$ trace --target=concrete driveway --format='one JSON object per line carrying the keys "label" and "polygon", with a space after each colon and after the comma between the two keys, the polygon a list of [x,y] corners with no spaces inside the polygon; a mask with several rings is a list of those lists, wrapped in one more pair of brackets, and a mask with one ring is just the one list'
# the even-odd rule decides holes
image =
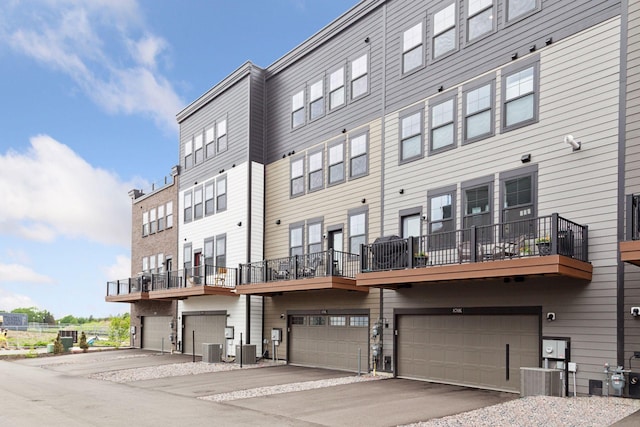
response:
{"label": "concrete driveway", "polygon": [[148,353],[138,350],[121,350],[109,352],[70,355],[6,362],[0,361],[0,401],[4,409],[0,413],[0,425],[33,426],[38,419],[48,425],[117,425],[126,423],[140,425],[166,425],[176,422],[186,425],[199,425],[215,419],[217,425],[240,425],[345,426],[349,425],[392,426],[447,416],[515,399],[518,395],[398,379],[387,379],[220,402],[204,401],[196,397],[268,386],[343,377],[353,374],[328,370],[290,366],[276,366],[145,380],[119,384],[87,378],[88,374],[192,361],[190,356]]}

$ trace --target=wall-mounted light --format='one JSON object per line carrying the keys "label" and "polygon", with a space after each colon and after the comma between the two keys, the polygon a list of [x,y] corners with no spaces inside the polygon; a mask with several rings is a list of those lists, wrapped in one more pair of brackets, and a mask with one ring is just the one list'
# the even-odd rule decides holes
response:
{"label": "wall-mounted light", "polygon": [[343,133],[343,134],[347,132],[346,128],[343,128],[341,132]]}
{"label": "wall-mounted light", "polygon": [[365,43],[369,43],[370,40],[369,37],[366,37],[364,40]]}
{"label": "wall-mounted light", "polygon": [[443,92],[444,88],[442,85],[440,87],[439,85],[438,92]]}
{"label": "wall-mounted light", "polygon": [[529,163],[531,160],[531,154],[525,154],[521,156],[521,162],[524,163]]}
{"label": "wall-mounted light", "polygon": [[404,194],[404,189],[400,189],[399,192],[399,194]]}
{"label": "wall-mounted light", "polygon": [[640,314],[640,307],[631,307],[631,309],[630,311],[632,316],[634,317],[638,317]]}
{"label": "wall-mounted light", "polygon": [[285,318],[285,314],[283,313],[281,313],[280,316],[281,319],[284,319]]}
{"label": "wall-mounted light", "polygon": [[564,142],[569,145],[573,148],[573,151],[577,151],[581,149],[581,142],[574,139],[573,135],[569,134],[564,137]]}
{"label": "wall-mounted light", "polygon": [[548,312],[546,317],[549,322],[554,321],[556,320],[556,316],[555,312]]}
{"label": "wall-mounted light", "polygon": [[362,204],[366,203],[366,199],[364,197],[361,201]]}
{"label": "wall-mounted light", "polygon": [[511,60],[516,60],[518,57],[518,53],[516,52],[511,55]]}
{"label": "wall-mounted light", "polygon": [[529,52],[534,52],[536,49],[536,45],[534,44],[529,47]]}
{"label": "wall-mounted light", "polygon": [[279,219],[278,218],[275,222],[276,225],[280,225],[281,224],[281,220]]}
{"label": "wall-mounted light", "polygon": [[241,221],[237,223],[237,226],[240,227],[242,226],[242,222]]}
{"label": "wall-mounted light", "polygon": [[553,43],[553,41],[552,37],[550,37],[546,39],[545,42],[545,43],[547,46]]}

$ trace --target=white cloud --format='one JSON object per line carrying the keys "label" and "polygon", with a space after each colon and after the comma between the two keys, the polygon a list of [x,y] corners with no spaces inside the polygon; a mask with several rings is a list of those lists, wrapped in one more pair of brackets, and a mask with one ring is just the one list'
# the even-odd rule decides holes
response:
{"label": "white cloud", "polygon": [[[167,48],[168,44],[162,37],[152,34],[145,27],[136,1],[86,0],[82,1],[62,0],[40,0],[39,7],[23,2],[12,3],[7,7],[5,19],[0,24],[0,44],[4,40],[13,50],[57,71],[67,74],[83,91],[87,97],[110,113],[139,114],[151,118],[160,128],[173,132],[177,130],[175,115],[184,105],[168,80],[157,68],[158,58]],[[121,54],[124,49],[129,56]]]}
{"label": "white cloud", "polygon": [[24,265],[14,264],[0,264],[0,282],[12,283],[53,283],[53,281],[50,277],[39,274]]}
{"label": "white cloud", "polygon": [[114,174],[92,166],[65,145],[48,136],[38,136],[31,139],[31,147],[25,154],[12,151],[0,156],[0,205],[0,234],[12,234],[29,240],[52,241],[57,236],[82,239],[108,244],[116,244],[126,247],[130,246],[130,234],[131,202],[127,194],[134,184],[121,182]]}
{"label": "white cloud", "polygon": [[27,296],[14,293],[4,290],[0,288],[0,310],[5,310],[9,312],[17,308],[33,307],[37,306],[31,298]]}
{"label": "white cloud", "polygon": [[115,263],[109,266],[104,269],[105,275],[112,280],[117,280],[131,277],[131,259],[124,255],[118,255],[116,259]]}

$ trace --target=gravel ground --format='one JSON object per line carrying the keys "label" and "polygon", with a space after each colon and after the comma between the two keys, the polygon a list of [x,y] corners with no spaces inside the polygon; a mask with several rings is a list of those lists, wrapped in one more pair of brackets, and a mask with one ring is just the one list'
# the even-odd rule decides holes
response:
{"label": "gravel ground", "polygon": [[403,427],[460,427],[464,426],[483,427],[508,426],[573,427],[602,427],[609,426],[627,416],[640,409],[640,402],[635,400],[611,397],[572,397],[566,398],[543,396],[530,396],[456,415],[408,425]]}

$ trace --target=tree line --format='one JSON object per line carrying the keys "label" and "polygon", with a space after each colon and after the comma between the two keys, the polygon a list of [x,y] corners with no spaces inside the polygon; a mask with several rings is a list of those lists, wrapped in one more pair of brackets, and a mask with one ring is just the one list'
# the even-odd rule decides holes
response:
{"label": "tree line", "polygon": [[[54,317],[48,310],[42,310],[36,307],[27,307],[23,308],[16,308],[8,313],[14,313],[27,314],[28,318],[28,322],[43,323],[51,325],[59,324],[74,324],[78,325],[103,320],[108,320],[112,317],[102,318],[94,318],[93,314],[88,317],[76,317],[72,315],[67,315],[57,320]],[[4,310],[0,310],[1,313]]]}

